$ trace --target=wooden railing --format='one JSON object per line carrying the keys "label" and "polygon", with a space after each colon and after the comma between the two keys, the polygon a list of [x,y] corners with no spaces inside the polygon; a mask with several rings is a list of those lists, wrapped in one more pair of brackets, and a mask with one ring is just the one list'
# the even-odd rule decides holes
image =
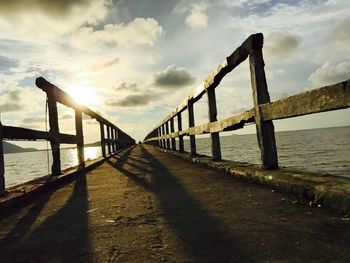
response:
{"label": "wooden railing", "polygon": [[[49,128],[49,132],[41,131],[18,127],[4,126],[0,123],[0,195],[5,193],[4,172],[5,174],[2,140],[27,140],[31,141],[42,140],[50,141],[53,160],[51,171],[53,176],[61,175],[60,143],[69,144],[76,144],[78,157],[79,169],[85,168],[84,153],[84,139],[82,117],[83,113],[98,121],[100,125],[100,133],[102,152],[103,157],[106,157],[121,149],[135,144],[135,140],[116,126],[95,112],[83,105],[78,104],[66,93],[40,76],[36,81],[37,87],[43,90],[47,95]],[[75,120],[76,134],[74,135],[60,133],[59,128],[57,102],[75,110]]]}
{"label": "wooden railing", "polygon": [[[196,154],[196,146],[195,135],[210,133],[211,141],[212,156],[214,160],[221,160],[221,151],[219,133],[243,128],[246,123],[255,123],[256,125],[258,143],[261,153],[262,165],[264,169],[278,169],[278,161],[273,122],[273,120],[288,118],[309,114],[340,109],[346,108],[350,107],[350,80],[306,92],[280,100],[271,103],[266,80],[262,50],[263,46],[263,34],[259,33],[250,36],[228,57],[217,68],[205,81],[172,112],[167,116],[145,137],[144,142],[162,148],[176,150],[176,144],[175,137],[179,139],[179,151],[184,152],[184,145],[183,136],[190,136],[190,150],[192,155]],[[249,57],[251,84],[253,94],[254,108],[250,110],[237,115],[232,116],[222,120],[217,120],[217,111],[215,93],[215,89],[226,74],[230,72]],[[203,97],[204,93],[208,96],[209,122],[204,124],[195,126],[194,117],[193,104]],[[181,113],[187,109],[188,111],[188,129],[182,131],[182,122]],[[177,117],[178,129],[175,133],[174,126],[174,118]]]}

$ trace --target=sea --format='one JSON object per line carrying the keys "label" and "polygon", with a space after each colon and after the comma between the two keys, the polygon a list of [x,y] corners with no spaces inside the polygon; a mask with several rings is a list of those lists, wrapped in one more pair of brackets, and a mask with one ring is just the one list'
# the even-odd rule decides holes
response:
{"label": "sea", "polygon": [[[340,127],[290,131],[276,132],[276,139],[279,162],[280,167],[285,167],[294,170],[313,172],[322,175],[332,175],[350,178],[350,126]],[[4,155],[5,167],[5,179],[6,187],[10,187],[33,179],[48,174],[51,164],[51,153],[49,150],[49,161],[47,161],[47,151],[6,154]],[[222,155],[223,159],[254,164],[260,164],[260,153],[257,142],[256,134],[246,134],[242,135],[234,134],[227,136],[220,137]],[[61,160],[62,170],[78,164],[76,149],[61,149]],[[197,153],[211,156],[210,138],[204,138],[196,137]],[[101,156],[101,147],[85,147],[85,159],[94,159]],[[190,151],[189,141],[185,139],[185,151]]]}

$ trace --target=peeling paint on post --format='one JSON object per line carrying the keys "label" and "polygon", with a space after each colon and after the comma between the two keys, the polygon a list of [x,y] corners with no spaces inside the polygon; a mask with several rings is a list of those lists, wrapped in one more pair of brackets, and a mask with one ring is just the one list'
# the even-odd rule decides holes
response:
{"label": "peeling paint on post", "polygon": [[[215,90],[216,89],[212,88],[207,89],[208,104],[208,108],[209,122],[213,122],[217,121],[217,110],[216,101]],[[221,160],[221,150],[219,133],[217,132],[213,132],[215,133],[210,133],[211,137],[211,144],[212,156],[214,160]]]}
{"label": "peeling paint on post", "polygon": [[[192,100],[188,100],[187,109],[188,107],[188,118],[189,128],[190,128],[195,126],[194,115],[193,101]],[[190,135],[190,141],[191,155],[196,155],[196,146],[195,135]]]}
{"label": "peeling paint on post", "polygon": [[82,117],[82,113],[79,109],[75,109],[75,119],[76,133],[77,147],[78,161],[79,165],[79,169],[83,169],[85,167],[84,148],[83,128]]}
{"label": "peeling paint on post", "polygon": [[0,121],[0,196],[5,194],[5,180],[4,176],[5,170],[4,163],[3,146],[3,138],[2,125]]}
{"label": "peeling paint on post", "polygon": [[263,121],[261,112],[259,105],[266,103],[270,103],[270,98],[268,90],[264,68],[264,63],[262,51],[263,41],[263,34],[258,34],[253,38],[251,40],[251,50],[249,56],[250,69],[252,90],[253,90],[254,110],[255,120],[257,132],[257,137],[259,146],[261,153],[262,164],[264,169],[278,169],[278,161],[273,122],[271,121]]}

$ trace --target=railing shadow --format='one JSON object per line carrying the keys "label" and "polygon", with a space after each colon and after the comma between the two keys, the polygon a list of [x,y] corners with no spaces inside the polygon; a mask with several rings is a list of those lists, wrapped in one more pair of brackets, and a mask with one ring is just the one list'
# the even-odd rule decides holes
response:
{"label": "railing shadow", "polygon": [[[90,247],[88,233],[88,196],[85,173],[81,173],[75,180],[71,196],[67,200],[62,207],[57,207],[57,202],[48,203],[57,188],[47,192],[37,199],[34,204],[28,211],[16,224],[10,232],[0,242],[1,262],[89,262]],[[46,218],[40,225],[40,217]],[[49,204],[51,206],[47,209],[43,208]],[[38,225],[34,225],[35,220]]]}
{"label": "railing shadow", "polygon": [[[194,262],[249,262],[250,255],[244,242],[232,233],[229,232],[223,224],[197,201],[192,196],[183,186],[173,174],[153,155],[142,146],[134,149],[118,161],[111,164],[114,168],[123,173],[140,186],[154,193],[161,210],[160,214],[168,226],[174,231],[181,242],[180,247],[184,247],[186,252]],[[151,175],[150,181],[144,180],[138,176],[140,171],[126,168],[126,165],[129,159],[133,154],[137,154],[143,158],[153,169]]]}

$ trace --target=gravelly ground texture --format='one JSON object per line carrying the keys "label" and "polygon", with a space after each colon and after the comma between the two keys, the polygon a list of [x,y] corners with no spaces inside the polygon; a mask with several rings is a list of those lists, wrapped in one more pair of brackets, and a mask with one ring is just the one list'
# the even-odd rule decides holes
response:
{"label": "gravelly ground texture", "polygon": [[0,262],[197,262],[350,262],[350,223],[349,218],[324,209],[301,204],[303,202],[295,202],[295,197],[278,193],[270,189],[244,182],[194,165],[149,146],[138,145],[122,155],[116,155],[94,170],[62,188],[50,191],[35,200],[16,213],[0,219]]}

